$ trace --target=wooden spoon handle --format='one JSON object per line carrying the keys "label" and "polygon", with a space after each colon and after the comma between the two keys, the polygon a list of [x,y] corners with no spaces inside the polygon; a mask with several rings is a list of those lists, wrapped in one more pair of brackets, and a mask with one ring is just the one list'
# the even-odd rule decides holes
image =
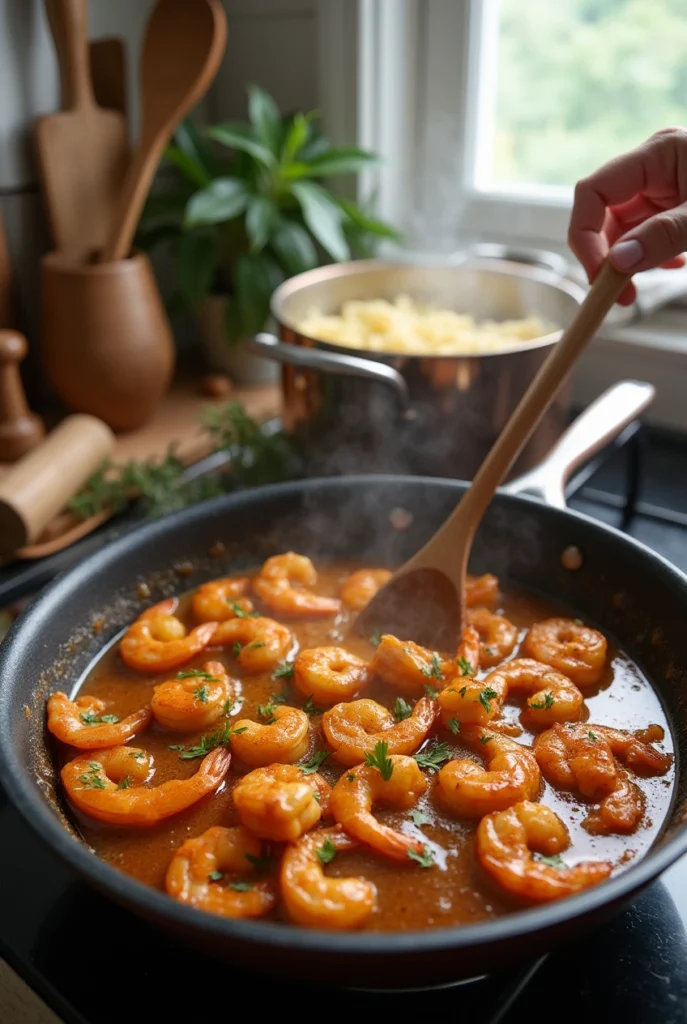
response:
{"label": "wooden spoon handle", "polygon": [[90,73],[87,31],[87,15],[86,0],[44,0],[46,10],[58,56],[62,89],[62,103],[65,108],[93,106],[95,102]]}
{"label": "wooden spoon handle", "polygon": [[139,144],[127,171],[112,219],[112,228],[97,261],[105,263],[121,260],[128,256],[144,204],[165,148],[166,136],[162,135],[152,140],[149,145]]}
{"label": "wooden spoon handle", "polygon": [[572,321],[541,368],[475,476],[472,484],[459,506],[461,519],[477,526],[504,477],[545,413],[579,356],[590,341],[631,277],[605,263]]}

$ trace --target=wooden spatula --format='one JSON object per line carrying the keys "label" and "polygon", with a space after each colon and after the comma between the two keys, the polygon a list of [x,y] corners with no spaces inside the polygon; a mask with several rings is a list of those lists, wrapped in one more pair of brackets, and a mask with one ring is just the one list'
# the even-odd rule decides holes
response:
{"label": "wooden spatula", "polygon": [[630,277],[605,264],[570,324],[538,373],[478,471],[471,485],[452,514],[423,548],[398,570],[361,613],[355,623],[355,632],[368,637],[376,632],[390,633],[404,640],[413,640],[428,648],[446,652],[455,651],[464,619],[465,603],[465,580],[469,556],[475,532],[495,492],[575,363]]}
{"label": "wooden spatula", "polygon": [[58,250],[102,248],[111,228],[113,212],[120,192],[129,157],[126,119],[119,113],[99,107],[95,100],[90,77],[87,32],[86,0],[44,0],[60,62],[64,111],[37,119],[34,132],[39,167],[47,215],[55,246]]}
{"label": "wooden spatula", "polygon": [[226,46],[226,16],[219,0],[159,0],[148,22],[141,63],[141,90],[142,124],[141,136],[118,201],[112,229],[101,255],[101,263],[122,259],[128,255],[142,208],[164,149],[175,129],[189,111],[204,95],[216,74]]}

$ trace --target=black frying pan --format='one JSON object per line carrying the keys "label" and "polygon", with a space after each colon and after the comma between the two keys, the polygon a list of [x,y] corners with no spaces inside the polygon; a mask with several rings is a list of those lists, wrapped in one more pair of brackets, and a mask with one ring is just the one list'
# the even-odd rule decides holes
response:
{"label": "black frying pan", "polygon": [[[88,558],[49,588],[15,626],[0,649],[0,778],[14,803],[45,842],[88,881],[113,898],[198,947],[259,970],[351,984],[392,987],[439,983],[489,972],[510,961],[533,956],[612,914],[687,850],[687,775],[681,761],[687,749],[687,577],[646,547],[585,516],[505,492],[496,497],[477,535],[472,570],[497,572],[504,586],[526,589],[564,603],[628,650],[659,692],[672,728],[677,754],[677,784],[670,816],[660,839],[649,855],[616,878],[570,899],[472,926],[402,934],[343,934],[309,931],[276,923],[222,920],[187,908],[124,875],[94,856],[75,834],[61,806],[44,727],[45,696],[74,684],[101,648],[141,611],[142,605],[189,588],[212,576],[249,569],[275,551],[296,549],[318,560],[341,559],[396,565],[418,549],[448,515],[467,485],[439,479],[372,476],[314,480],[262,488],[212,501],[141,527]],[[412,523],[404,533],[390,527],[389,513],[400,506],[412,513]],[[561,553],[572,544],[582,553],[582,566],[573,572],[562,565]],[[588,445],[578,439],[577,450],[568,443],[563,462],[572,465]],[[147,582],[150,596],[142,603],[137,587]],[[93,622],[104,615],[105,629],[94,632]]]}

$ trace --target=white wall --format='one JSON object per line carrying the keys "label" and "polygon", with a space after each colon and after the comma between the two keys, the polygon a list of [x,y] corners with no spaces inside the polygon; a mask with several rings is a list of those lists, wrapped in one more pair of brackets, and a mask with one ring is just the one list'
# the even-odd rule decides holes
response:
{"label": "white wall", "polygon": [[[54,51],[41,0],[0,0],[0,202],[17,281],[23,326],[31,340],[37,339],[39,327],[38,259],[48,246],[31,147],[31,125],[35,117],[59,107],[58,77]],[[283,109],[311,109],[317,106],[317,0],[223,0],[229,19],[228,51],[214,87],[197,112],[199,117],[208,121],[245,116],[245,84],[255,81],[269,90]],[[127,45],[129,93],[133,136],[137,132],[138,118],[136,87],[139,50],[147,16],[155,0],[89,0],[89,33],[92,38],[121,35]]]}

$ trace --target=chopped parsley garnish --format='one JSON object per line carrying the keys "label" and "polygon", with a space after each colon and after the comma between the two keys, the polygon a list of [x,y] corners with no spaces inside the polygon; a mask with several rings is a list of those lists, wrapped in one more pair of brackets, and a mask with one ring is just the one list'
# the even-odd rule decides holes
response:
{"label": "chopped parsley garnish", "polygon": [[540,862],[556,869],[565,869],[567,866],[560,855],[556,854],[550,856],[546,856],[541,854],[535,854],[535,859]]}
{"label": "chopped parsley garnish", "polygon": [[425,845],[420,853],[412,849],[408,849],[408,858],[420,864],[421,867],[428,868],[434,866],[435,862],[431,850]]}
{"label": "chopped parsley garnish", "polygon": [[400,722],[410,717],[412,713],[412,706],[402,698],[400,697],[396,699],[394,706],[394,714],[397,722]]}
{"label": "chopped parsley garnish", "polygon": [[242,695],[232,700],[233,699],[229,699],[224,703],[223,713],[226,718],[231,715],[236,707],[241,705],[245,699]]}
{"label": "chopped parsley garnish", "polygon": [[120,780],[120,781],[117,785],[117,790],[130,789],[131,777],[127,776]]}
{"label": "chopped parsley garnish", "polygon": [[432,819],[423,812],[419,810],[413,810],[410,812],[410,816],[413,822],[416,826],[420,827],[427,824],[431,824]]}
{"label": "chopped parsley garnish", "polygon": [[447,723],[447,728],[455,735],[459,734],[460,728],[460,724],[455,718],[451,718]]}
{"label": "chopped parsley garnish", "polygon": [[597,742],[598,737],[595,733],[590,730],[588,730],[588,735],[589,739],[593,742]]}
{"label": "chopped parsley garnish", "polygon": [[210,872],[208,876],[209,880],[218,882],[222,880],[224,876],[222,872],[215,870]]}
{"label": "chopped parsley garnish", "polygon": [[329,752],[325,751],[319,751],[312,756],[309,760],[302,765],[298,766],[303,774],[312,774],[318,771],[323,762],[329,757]]}
{"label": "chopped parsley garnish", "polygon": [[141,750],[137,751],[133,751],[129,753],[129,756],[138,761],[142,760],[145,756],[144,751]]}
{"label": "chopped parsley garnish", "polygon": [[578,618],[573,618],[573,623],[578,626],[583,626],[583,622],[582,620]]}
{"label": "chopped parsley garnish", "polygon": [[380,773],[383,779],[387,781],[391,778],[393,771],[393,762],[388,756],[388,745],[386,741],[378,741],[375,745],[373,753],[367,752],[364,761],[365,765],[377,769]]}
{"label": "chopped parsley garnish", "polygon": [[418,765],[423,768],[426,768],[432,771],[438,771],[441,765],[452,758],[446,742],[435,742],[433,745],[423,752],[413,755]]}
{"label": "chopped parsley garnish", "polygon": [[369,637],[369,641],[374,647],[378,647],[381,642],[382,636],[381,631],[376,631]]}
{"label": "chopped parsley garnish", "polygon": [[433,651],[431,662],[431,666],[421,666],[421,672],[426,676],[440,680],[443,680],[444,678],[441,668],[441,664],[437,653]]}
{"label": "chopped parsley garnish", "polygon": [[496,649],[492,646],[488,645],[486,646],[485,647],[485,652],[488,656],[492,657],[496,655],[497,653]]}
{"label": "chopped parsley garnish", "polygon": [[232,649],[232,654],[235,659],[241,654],[242,646],[238,641],[233,644]]}
{"label": "chopped parsley garnish", "polygon": [[480,737],[480,742],[483,746],[484,745],[494,738],[493,736],[488,734],[485,734]]}
{"label": "chopped parsley garnish", "polygon": [[91,712],[82,712],[80,716],[85,725],[92,726],[103,724],[115,724],[120,721],[118,716],[111,714],[100,716],[96,715]]}
{"label": "chopped parsley garnish", "polygon": [[266,647],[266,641],[255,641],[247,645],[247,649],[252,650],[258,649]]}
{"label": "chopped parsley garnish", "polygon": [[193,691],[193,695],[194,699],[204,704],[208,704],[209,694],[208,689],[206,685],[202,685],[197,688]]}
{"label": "chopped parsley garnish", "polygon": [[282,704],[286,703],[288,693],[277,693],[270,695],[270,701],[275,704]]}
{"label": "chopped parsley garnish", "polygon": [[463,686],[463,688],[462,686],[458,692],[461,698],[465,698],[467,690],[467,685]]}
{"label": "chopped parsley garnish", "polygon": [[316,849],[316,855],[321,865],[323,866],[331,862],[335,858],[337,851],[331,839],[326,838],[322,846]]}
{"label": "chopped parsley garnish", "polygon": [[247,612],[242,608],[238,602],[232,599],[227,599],[227,603],[237,618],[256,618],[260,616],[255,612]]}
{"label": "chopped parsley garnish", "polygon": [[533,709],[549,709],[555,704],[555,699],[552,693],[548,692],[544,695],[544,700],[539,702],[531,702],[529,706]]}
{"label": "chopped parsley garnish", "polygon": [[260,872],[270,870],[274,863],[273,857],[265,856],[257,856],[250,854],[245,854],[245,858]]}
{"label": "chopped parsley garnish", "polygon": [[347,781],[351,782],[355,781],[356,777],[354,773],[353,774],[352,772],[347,774]]}
{"label": "chopped parsley garnish", "polygon": [[85,789],[97,789],[102,790],[106,789],[106,782],[100,777],[101,765],[97,762],[89,762],[89,772],[79,776],[79,780]]}
{"label": "chopped parsley garnish", "polygon": [[463,656],[461,655],[456,661],[462,676],[471,676],[475,674],[475,670],[471,663]]}
{"label": "chopped parsley garnish", "polygon": [[478,700],[488,714],[491,712],[490,700],[494,699],[498,697],[498,693],[490,687],[486,687],[480,691]]}
{"label": "chopped parsley garnish", "polygon": [[311,694],[303,706],[302,710],[309,715],[319,715],[323,714],[323,709],[317,708],[313,703],[313,695]]}
{"label": "chopped parsley garnish", "polygon": [[273,679],[281,678],[290,679],[293,677],[295,669],[294,664],[284,661],[278,666],[272,674]]}
{"label": "chopped parsley garnish", "polygon": [[236,729],[232,729],[230,723],[226,722],[222,730],[212,734],[206,735],[202,735],[198,744],[187,747],[181,745],[170,746],[169,749],[180,751],[179,758],[185,760],[194,759],[203,757],[212,750],[217,747],[226,745],[233,734],[239,734],[246,731],[246,727]]}
{"label": "chopped parsley garnish", "polygon": [[271,699],[266,703],[258,706],[257,711],[260,716],[265,719],[266,725],[274,724],[277,720],[275,713],[277,709],[277,704]]}
{"label": "chopped parsley garnish", "polygon": [[183,672],[178,672],[176,678],[178,679],[197,678],[204,679],[208,681],[217,681],[217,677],[205,671],[196,669]]}
{"label": "chopped parsley garnish", "polygon": [[243,881],[235,881],[237,882],[230,883],[228,887],[233,890],[239,892],[246,892],[251,891],[254,887],[255,883],[251,882]]}
{"label": "chopped parsley garnish", "polygon": [[430,698],[435,699],[438,695],[438,690],[430,684],[424,684],[424,691]]}

